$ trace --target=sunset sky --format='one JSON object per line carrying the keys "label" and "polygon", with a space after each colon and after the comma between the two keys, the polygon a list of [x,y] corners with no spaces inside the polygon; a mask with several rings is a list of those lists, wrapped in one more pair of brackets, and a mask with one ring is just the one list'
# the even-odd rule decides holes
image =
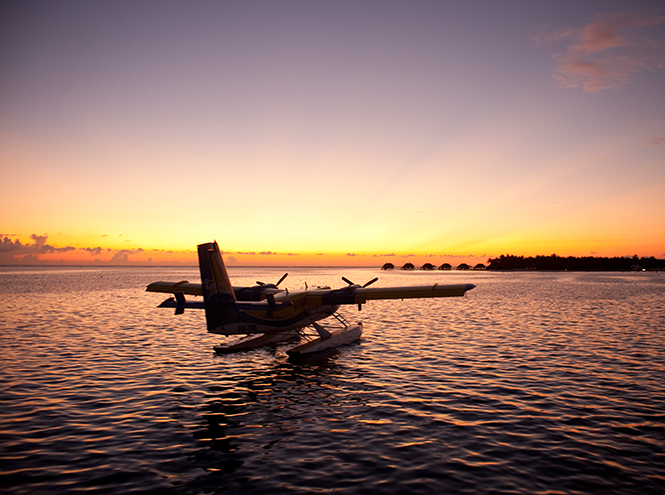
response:
{"label": "sunset sky", "polygon": [[665,256],[665,4],[660,1],[255,1],[20,1],[0,2],[0,264],[41,263],[194,263],[196,244],[216,239],[231,263],[251,265],[375,265],[384,263],[473,261],[501,255]]}

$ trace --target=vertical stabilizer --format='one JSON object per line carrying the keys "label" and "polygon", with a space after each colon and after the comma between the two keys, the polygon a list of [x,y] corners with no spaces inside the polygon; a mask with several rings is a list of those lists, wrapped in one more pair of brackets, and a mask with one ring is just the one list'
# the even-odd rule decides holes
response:
{"label": "vertical stabilizer", "polygon": [[236,298],[217,243],[213,242],[198,245],[199,264],[207,325],[208,331],[213,331],[224,325],[231,323],[236,320],[237,314],[235,307]]}

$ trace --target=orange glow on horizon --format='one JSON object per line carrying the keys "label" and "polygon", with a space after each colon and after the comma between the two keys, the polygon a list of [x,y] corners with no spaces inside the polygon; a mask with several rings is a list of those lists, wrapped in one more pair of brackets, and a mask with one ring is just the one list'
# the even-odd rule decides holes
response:
{"label": "orange glow on horizon", "polygon": [[[502,255],[532,256],[541,255],[614,257],[618,256],[661,257],[657,253],[663,247],[658,239],[648,239],[628,245],[623,239],[600,242],[579,241],[574,232],[569,237],[540,239],[536,235],[523,232],[483,241],[465,244],[451,249],[403,252],[390,250],[347,252],[317,252],[241,250],[225,250],[220,244],[225,262],[230,266],[347,266],[370,267],[391,263],[397,267],[409,262],[417,266],[429,263],[439,266],[445,262],[455,266],[464,263],[474,266],[479,263],[487,264],[488,259]],[[25,264],[102,265],[180,265],[197,266],[197,255],[195,246],[185,250],[148,248],[138,247],[131,243],[126,247],[114,240],[108,246],[81,247],[81,243],[63,244],[52,242],[48,236],[33,236],[28,238],[4,237],[5,247],[0,257],[0,264],[18,265]]]}

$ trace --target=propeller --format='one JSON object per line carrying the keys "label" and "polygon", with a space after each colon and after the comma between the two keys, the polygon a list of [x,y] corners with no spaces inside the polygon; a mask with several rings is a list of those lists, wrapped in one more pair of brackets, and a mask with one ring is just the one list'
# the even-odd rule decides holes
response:
{"label": "propeller", "polygon": [[[378,281],[378,277],[375,277],[375,278],[365,283],[362,287],[363,288],[365,288],[374,283],[377,281]],[[343,278],[341,279],[349,285],[357,285],[345,277],[341,277]]]}
{"label": "propeller", "polygon": [[[274,284],[275,287],[279,286],[279,285],[288,275],[288,273],[285,273],[278,281],[276,284]],[[256,281],[256,284],[260,286],[265,285],[266,285],[265,283],[260,281]],[[269,284],[267,285],[271,285],[273,284]]]}
{"label": "propeller", "polygon": [[280,285],[279,284],[288,276],[288,273],[285,273],[278,281],[275,285],[276,287]]}
{"label": "propeller", "polygon": [[[365,283],[361,288],[365,288],[372,284],[378,280],[378,277],[376,277],[371,280]],[[356,284],[355,284],[351,281],[345,277],[342,277],[342,280],[347,283],[351,288],[351,286],[360,287]],[[358,310],[361,311],[362,307],[362,303],[358,303]]]}

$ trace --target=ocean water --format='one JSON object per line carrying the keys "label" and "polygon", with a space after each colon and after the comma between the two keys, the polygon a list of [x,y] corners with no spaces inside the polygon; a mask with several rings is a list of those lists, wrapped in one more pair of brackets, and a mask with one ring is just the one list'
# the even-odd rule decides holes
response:
{"label": "ocean water", "polygon": [[[294,344],[230,355],[216,355],[212,348],[225,338],[206,333],[203,312],[189,311],[180,316],[156,307],[165,295],[143,292],[148,283],[159,280],[199,280],[197,268],[0,268],[0,491],[11,494],[71,493],[260,494],[303,493],[370,494],[507,493],[627,493],[656,494],[665,493],[665,273],[600,273],[382,272],[377,269],[291,269],[283,286],[342,285],[341,275],[361,283],[379,275],[376,286],[471,282],[478,286],[463,298],[370,302],[359,312],[352,306],[341,310],[350,322],[363,321],[365,330],[362,341],[293,362],[284,352]],[[231,268],[234,283],[274,282],[284,273],[283,269]]]}

